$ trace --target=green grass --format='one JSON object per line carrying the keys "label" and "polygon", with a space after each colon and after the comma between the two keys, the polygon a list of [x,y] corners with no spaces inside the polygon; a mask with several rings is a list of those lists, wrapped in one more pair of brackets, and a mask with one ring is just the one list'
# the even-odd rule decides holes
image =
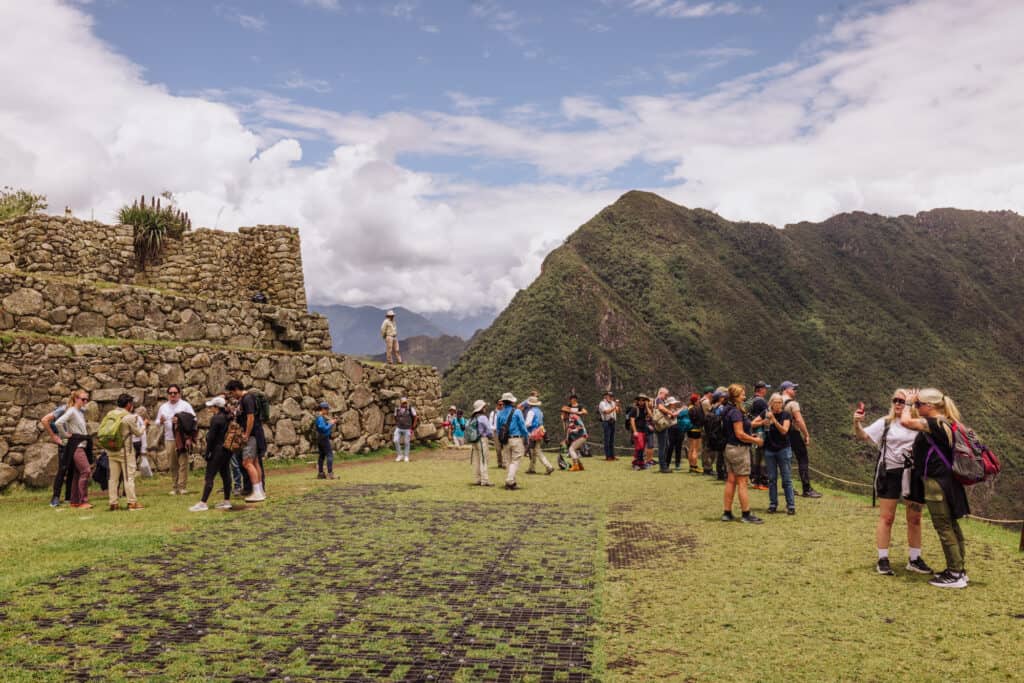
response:
{"label": "green grass", "polygon": [[[147,509],[138,513],[48,509],[46,492],[17,492],[0,497],[0,548],[0,656],[12,680],[59,680],[71,669],[92,668],[115,680],[142,675],[158,681],[256,676],[304,678],[356,674],[388,681],[432,675],[438,680],[486,680],[505,666],[515,680],[541,680],[544,661],[556,668],[555,680],[570,680],[571,670],[596,680],[795,681],[846,680],[1010,680],[1017,674],[1015,657],[1024,623],[1024,555],[1017,552],[1017,533],[970,521],[965,522],[970,588],[942,591],[899,569],[905,561],[905,524],[898,520],[892,550],[897,577],[875,575],[873,531],[877,513],[864,497],[827,490],[822,500],[797,499],[797,516],[767,516],[764,526],[720,523],[722,486],[698,476],[629,471],[628,462],[585,461],[586,472],[520,477],[521,491],[472,487],[467,451],[418,452],[408,465],[381,459],[339,469],[336,481],[316,481],[313,466],[302,472],[270,471],[271,499],[254,512],[188,514],[196,496],[167,497],[166,478],[144,482],[139,497]],[[938,570],[943,565],[937,540],[926,519],[923,556]],[[587,655],[572,666],[554,648],[572,643]],[[138,658],[92,646],[124,641]],[[763,512],[768,494],[752,491],[754,512]],[[258,655],[238,659],[230,654],[254,646]],[[526,628],[507,618],[528,613]],[[148,598],[137,592],[173,585]],[[503,470],[491,469],[491,480],[501,483]],[[67,643],[80,644],[68,660]]]}

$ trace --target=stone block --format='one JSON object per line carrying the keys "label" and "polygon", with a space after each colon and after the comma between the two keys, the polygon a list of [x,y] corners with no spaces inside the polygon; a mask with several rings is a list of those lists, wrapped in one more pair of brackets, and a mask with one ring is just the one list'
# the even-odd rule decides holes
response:
{"label": "stone block", "polygon": [[347,410],[342,415],[337,425],[337,430],[345,440],[353,439],[359,436],[361,432],[360,419],[359,413],[355,410]]}
{"label": "stone block", "polygon": [[10,444],[15,445],[25,445],[33,443],[37,440],[39,432],[38,420],[33,419],[21,418],[18,422],[14,430],[9,439]]}
{"label": "stone block", "polygon": [[18,479],[20,474],[19,469],[5,463],[0,463],[0,489],[6,488],[9,484]]}
{"label": "stone block", "polygon": [[25,462],[22,479],[29,486],[40,488],[50,485],[57,471],[57,445],[47,439],[30,446],[25,453]]}
{"label": "stone block", "polygon": [[349,397],[349,400],[353,407],[360,410],[371,404],[373,401],[373,396],[369,389],[364,386],[357,386],[352,392]]}
{"label": "stone block", "polygon": [[82,312],[75,316],[71,326],[74,333],[79,336],[92,337],[101,337],[105,335],[106,331],[106,317],[100,313]]}
{"label": "stone block", "polygon": [[294,422],[290,419],[279,419],[275,425],[276,431],[274,442],[279,446],[291,446],[298,443],[298,437]]}
{"label": "stone block", "polygon": [[43,309],[44,300],[42,294],[34,289],[26,288],[21,288],[16,290],[4,298],[2,302],[4,310],[18,316],[33,315],[40,313]]}
{"label": "stone block", "polygon": [[417,427],[415,431],[415,438],[418,440],[436,440],[440,435],[438,430],[431,422],[421,422]]}
{"label": "stone block", "polygon": [[384,413],[375,405],[370,405],[362,411],[362,425],[364,434],[378,434],[382,432],[384,425]]}

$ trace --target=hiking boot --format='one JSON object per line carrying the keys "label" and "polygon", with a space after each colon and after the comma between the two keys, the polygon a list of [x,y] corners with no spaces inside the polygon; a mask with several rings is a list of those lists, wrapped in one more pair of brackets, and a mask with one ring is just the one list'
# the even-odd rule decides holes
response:
{"label": "hiking boot", "polygon": [[577,462],[573,462],[568,471],[574,472],[579,471],[580,471],[581,468]]}
{"label": "hiking boot", "polygon": [[894,571],[892,570],[889,558],[879,558],[876,565],[876,570],[878,574],[885,575],[894,575]]}
{"label": "hiking boot", "polygon": [[189,512],[195,512],[206,511],[209,509],[207,503],[200,501],[195,504],[189,508]]}
{"label": "hiking boot", "polygon": [[325,479],[327,478],[324,472],[318,472],[317,477],[316,477],[318,480]]}
{"label": "hiking boot", "polygon": [[934,574],[933,570],[924,562],[923,558],[919,557],[915,560],[909,560],[906,566],[906,570],[922,574]]}
{"label": "hiking boot", "polygon": [[767,508],[767,513],[769,514],[773,514],[777,513],[777,507],[775,506],[769,506],[771,507]]}
{"label": "hiking boot", "polygon": [[577,460],[578,470],[579,471],[584,471],[584,466],[578,461]]}
{"label": "hiking boot", "polygon": [[795,508],[787,508],[787,515],[789,515],[791,516],[796,514],[796,512]]}
{"label": "hiking boot", "polygon": [[128,510],[132,511],[136,511],[144,509],[142,505],[137,502],[130,502],[128,505]]}
{"label": "hiking boot", "polygon": [[813,489],[808,489],[807,491],[803,492],[802,497],[811,498],[821,498],[822,494]]}
{"label": "hiking boot", "polygon": [[333,472],[328,472],[326,477],[328,480],[332,480],[335,479]]}
{"label": "hiking boot", "polygon": [[723,513],[720,519],[724,522],[730,522],[735,520],[733,513],[731,511],[727,511]]}
{"label": "hiking boot", "polygon": [[763,520],[752,513],[748,513],[741,516],[741,522],[751,524],[762,524]]}
{"label": "hiking boot", "polygon": [[516,482],[506,482],[504,486],[505,490],[516,490],[517,486]]}
{"label": "hiking boot", "polygon": [[115,503],[114,504],[110,504],[108,510],[111,511],[118,511],[119,509],[119,505]]}
{"label": "hiking boot", "polygon": [[946,569],[928,583],[933,586],[945,588],[965,588],[968,584],[965,572],[954,572]]}
{"label": "hiking boot", "polygon": [[547,466],[545,474],[547,475],[551,475],[554,470],[554,467],[550,466]]}

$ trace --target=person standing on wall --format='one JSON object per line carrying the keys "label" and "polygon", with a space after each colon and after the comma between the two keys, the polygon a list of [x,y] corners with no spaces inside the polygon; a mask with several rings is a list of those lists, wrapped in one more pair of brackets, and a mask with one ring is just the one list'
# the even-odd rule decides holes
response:
{"label": "person standing on wall", "polygon": [[167,390],[168,401],[159,406],[156,423],[164,426],[164,460],[169,463],[170,472],[172,479],[172,489],[169,495],[179,495],[187,493],[187,483],[189,471],[188,454],[177,449],[174,431],[174,417],[180,412],[186,412],[194,416],[195,412],[192,406],[181,397],[181,388],[176,384],[171,384]]}
{"label": "person standing on wall", "polygon": [[603,400],[599,403],[598,408],[602,424],[604,453],[606,461],[612,461],[616,460],[614,452],[617,417],[621,412],[621,405],[619,401],[615,400],[613,391],[609,390],[604,393]]}
{"label": "person standing on wall", "polygon": [[400,354],[397,327],[395,321],[395,312],[389,309],[381,326],[381,336],[385,343],[386,362],[389,364],[395,363],[400,364],[403,362]]}
{"label": "person standing on wall", "polygon": [[786,398],[783,409],[792,416],[793,428],[788,432],[794,456],[797,461],[799,474],[802,486],[802,496],[809,498],[820,498],[821,494],[812,488],[810,477],[808,447],[811,441],[810,435],[802,413],[801,406],[796,400],[798,384],[787,380],[780,385],[780,391]]}
{"label": "person standing on wall", "polygon": [[266,452],[266,439],[259,413],[257,398],[252,392],[246,392],[243,383],[238,380],[230,380],[224,390],[239,401],[240,408],[237,420],[243,430],[242,464],[249,476],[253,489],[252,494],[245,498],[245,502],[260,502],[266,499],[263,483],[262,457]]}
{"label": "person standing on wall", "polygon": [[[393,437],[396,451],[396,462],[409,462],[409,458],[412,436],[418,424],[419,419],[415,409],[410,406],[408,398],[402,396],[399,407],[395,411],[396,426]],[[404,441],[404,454],[402,448]]]}

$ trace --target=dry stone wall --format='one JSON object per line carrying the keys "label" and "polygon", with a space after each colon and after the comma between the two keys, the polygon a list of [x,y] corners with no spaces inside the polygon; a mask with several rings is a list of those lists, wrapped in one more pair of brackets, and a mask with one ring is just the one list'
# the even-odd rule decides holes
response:
{"label": "dry stone wall", "polygon": [[0,330],[20,330],[64,336],[103,337],[135,340],[202,341],[212,344],[254,348],[302,351],[330,350],[331,342],[327,321],[321,316],[292,309],[241,301],[236,302],[180,296],[141,287],[91,284],[39,275],[27,275],[0,271]]}
{"label": "dry stone wall", "polygon": [[287,226],[261,226],[240,228],[237,233],[206,229],[191,230],[181,238],[169,240],[160,260],[140,271],[136,265],[133,247],[133,228],[125,225],[109,225],[67,217],[31,215],[0,222],[0,241],[9,244],[14,266],[21,271],[62,275],[90,281],[100,280],[125,284],[130,283],[204,296],[216,288],[217,298],[248,302],[254,292],[260,291],[267,295],[271,304],[303,311],[307,308],[302,267],[299,231]]}
{"label": "dry stone wall", "polygon": [[[267,430],[270,456],[293,457],[316,450],[307,435],[318,402],[326,400],[337,420],[335,447],[350,452],[362,452],[388,445],[394,426],[393,411],[401,396],[407,396],[423,418],[415,436],[423,442],[440,436],[440,381],[433,368],[409,366],[378,366],[330,353],[276,353],[193,345],[174,347],[132,344],[70,344],[57,340],[17,337],[5,339],[0,350],[0,488],[18,480],[32,486],[47,486],[56,472],[56,448],[39,426],[39,420],[78,387],[88,390],[92,398],[85,411],[94,433],[100,419],[123,391],[131,394],[154,415],[169,383],[181,384],[185,398],[198,408],[210,396],[222,391],[227,380],[235,378],[266,393],[271,402],[271,418]],[[151,445],[159,438],[159,428],[151,431]],[[209,419],[204,414],[199,423],[205,427]]]}

